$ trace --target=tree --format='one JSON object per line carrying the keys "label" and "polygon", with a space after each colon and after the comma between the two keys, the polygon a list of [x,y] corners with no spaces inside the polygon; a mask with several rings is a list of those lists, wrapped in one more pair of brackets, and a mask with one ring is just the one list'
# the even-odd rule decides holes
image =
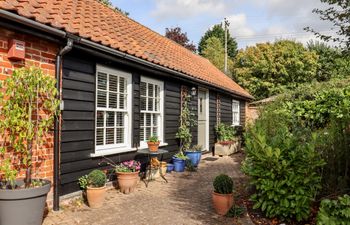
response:
{"label": "tree", "polygon": [[193,52],[196,52],[196,47],[193,43],[192,41],[190,44],[190,41],[187,36],[187,33],[182,31],[180,27],[177,27],[173,28],[166,28],[165,37],[166,37],[172,40],[181,45],[189,50]]}
{"label": "tree", "polygon": [[98,1],[107,6],[114,9],[115,11],[119,11],[120,12],[126,16],[129,16],[129,12],[124,11],[121,9],[117,7],[114,7],[111,1],[109,0],[98,0]]}
{"label": "tree", "polygon": [[338,43],[345,50],[349,53],[350,43],[350,7],[349,0],[319,0],[323,3],[327,3],[330,7],[324,10],[320,9],[314,9],[313,12],[320,15],[320,19],[326,21],[330,21],[337,30],[337,35],[335,36],[322,34],[322,32],[313,30],[315,29],[309,28],[311,27],[304,28],[308,31],[312,32],[323,40],[328,42],[329,41],[333,41]]}
{"label": "tree", "polygon": [[[210,37],[212,38],[207,39],[205,45],[205,49],[203,49],[202,53],[203,57],[207,58],[209,61],[219,69],[222,71],[224,71],[224,51],[225,53],[224,47],[221,42],[219,38],[215,37]],[[228,59],[228,68],[232,67],[232,60]]]}
{"label": "tree", "polygon": [[[201,37],[198,47],[198,51],[200,55],[203,55],[203,51],[206,47],[206,43],[207,39],[212,38],[210,37],[215,37],[219,39],[223,47],[224,45],[225,47],[225,31],[221,24],[216,24],[218,25],[214,25],[211,29],[207,30],[205,34]],[[228,54],[229,58],[233,59],[237,53],[237,43],[234,38],[231,37],[229,32],[228,31],[227,42]]]}
{"label": "tree", "polygon": [[244,50],[239,51],[234,61],[233,77],[243,87],[250,91],[250,93],[258,99],[262,99],[274,95],[278,94],[288,89],[292,89],[303,83],[310,82],[316,78],[316,72],[319,66],[317,54],[313,51],[309,51],[300,43],[288,40],[281,40],[274,43],[269,43],[257,44],[256,46],[248,47]]}
{"label": "tree", "polygon": [[345,55],[338,49],[332,47],[323,42],[314,41],[310,41],[306,44],[309,51],[315,51],[319,57],[318,61],[319,63],[319,67],[316,74],[316,79],[319,81],[327,81],[334,78],[338,78],[340,79],[348,77],[350,74],[350,56]]}

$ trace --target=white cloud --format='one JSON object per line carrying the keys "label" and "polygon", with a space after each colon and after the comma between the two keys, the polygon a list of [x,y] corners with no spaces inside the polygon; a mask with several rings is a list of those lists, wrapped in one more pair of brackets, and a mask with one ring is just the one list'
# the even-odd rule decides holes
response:
{"label": "white cloud", "polygon": [[155,0],[156,6],[155,10],[150,14],[160,20],[171,18],[182,19],[187,19],[196,16],[206,16],[207,14],[218,15],[222,15],[226,13],[226,8],[224,0]]}
{"label": "white cloud", "polygon": [[230,25],[229,30],[230,30],[230,34],[237,36],[253,36],[255,33],[255,31],[251,28],[248,26],[246,16],[244,13],[239,13],[241,14],[237,14],[231,15],[225,18],[229,21]]}

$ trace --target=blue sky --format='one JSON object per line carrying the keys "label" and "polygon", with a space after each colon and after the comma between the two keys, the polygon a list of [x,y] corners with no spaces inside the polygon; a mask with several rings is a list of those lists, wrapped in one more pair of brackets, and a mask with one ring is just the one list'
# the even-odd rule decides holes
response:
{"label": "blue sky", "polygon": [[315,38],[312,34],[304,31],[303,28],[307,26],[311,26],[327,34],[331,33],[329,24],[319,19],[312,11],[315,7],[324,7],[319,0],[212,0],[112,0],[114,5],[130,13],[130,17],[164,36],[165,28],[179,26],[187,33],[190,40],[197,44],[203,34],[208,29],[215,24],[222,22],[225,17],[230,21],[230,32],[232,36],[236,38],[240,48],[260,42],[273,41],[277,39],[284,38],[294,39],[303,43]]}

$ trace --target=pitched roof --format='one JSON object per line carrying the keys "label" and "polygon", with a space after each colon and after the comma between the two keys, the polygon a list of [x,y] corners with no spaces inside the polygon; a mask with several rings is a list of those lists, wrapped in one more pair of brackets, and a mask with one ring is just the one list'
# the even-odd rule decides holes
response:
{"label": "pitched roof", "polygon": [[214,66],[206,59],[192,52],[172,41],[127,17],[100,3],[94,0],[3,0],[0,3],[0,8],[9,11],[13,11],[19,15],[67,32],[77,35],[81,37],[128,54],[185,74],[197,79],[202,80],[214,86],[221,88],[248,98],[253,98],[250,94],[231,79]]}

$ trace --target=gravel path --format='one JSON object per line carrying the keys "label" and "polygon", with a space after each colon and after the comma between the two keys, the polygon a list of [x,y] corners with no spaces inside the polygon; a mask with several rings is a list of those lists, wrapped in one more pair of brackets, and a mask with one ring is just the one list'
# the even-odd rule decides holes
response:
{"label": "gravel path", "polygon": [[106,201],[104,207],[97,209],[91,209],[78,201],[74,201],[70,205],[64,206],[60,212],[50,212],[44,220],[44,225],[64,224],[71,225],[79,224],[88,225],[112,224],[125,225],[129,224],[136,225],[191,225],[204,224],[208,225],[235,224],[247,225],[251,224],[249,218],[245,217],[238,221],[231,218],[227,218],[215,214],[211,201],[212,182],[215,176],[221,173],[225,173],[238,180],[245,176],[240,171],[240,153],[231,157],[214,157],[207,154],[203,158],[197,172],[172,173],[166,175],[169,182],[167,183],[160,179],[150,182],[147,189],[144,183],[140,182],[135,192],[127,195],[121,193],[114,189],[108,190]]}

